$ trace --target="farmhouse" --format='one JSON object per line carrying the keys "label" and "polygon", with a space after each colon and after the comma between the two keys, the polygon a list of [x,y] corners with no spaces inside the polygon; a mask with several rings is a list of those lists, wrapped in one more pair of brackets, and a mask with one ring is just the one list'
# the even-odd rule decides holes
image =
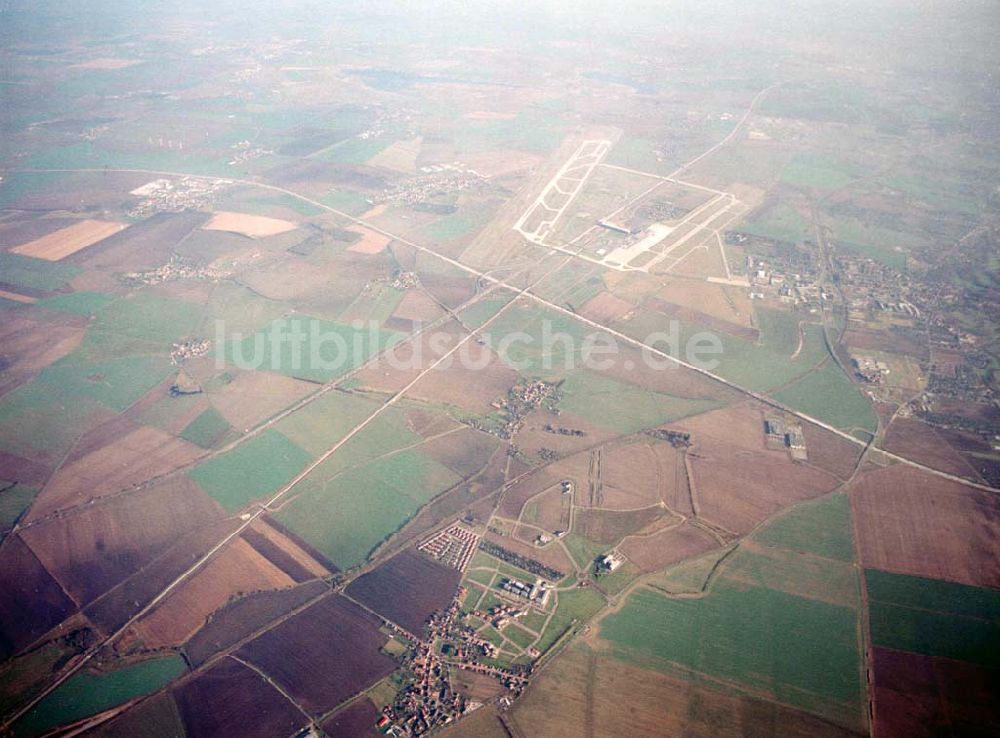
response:
{"label": "farmhouse", "polygon": [[616,570],[624,563],[625,559],[620,553],[615,552],[611,552],[599,558],[597,563],[599,569],[609,572],[612,572]]}

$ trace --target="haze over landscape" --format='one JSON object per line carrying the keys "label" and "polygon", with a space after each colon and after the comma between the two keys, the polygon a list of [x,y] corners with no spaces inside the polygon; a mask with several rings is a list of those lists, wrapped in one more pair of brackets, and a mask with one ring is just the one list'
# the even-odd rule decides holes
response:
{"label": "haze over landscape", "polygon": [[453,738],[802,738],[984,736],[1000,734],[1000,165],[999,8],[992,0],[775,0],[316,2],[0,0],[0,735],[22,738],[338,738],[437,735]]}

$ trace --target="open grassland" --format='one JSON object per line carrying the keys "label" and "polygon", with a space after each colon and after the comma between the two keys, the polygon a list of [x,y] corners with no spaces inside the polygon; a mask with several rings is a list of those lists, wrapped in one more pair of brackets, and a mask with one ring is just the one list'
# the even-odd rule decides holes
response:
{"label": "open grassland", "polygon": [[62,294],[40,300],[36,305],[49,309],[79,315],[90,316],[99,312],[115,299],[112,295],[96,292],[71,292],[73,293]]}
{"label": "open grassland", "polygon": [[96,400],[84,395],[74,396],[55,387],[41,382],[36,382],[29,385],[20,387],[0,398],[0,448],[15,454],[44,461],[62,457],[82,434],[111,417],[112,413]]}
{"label": "open grassland", "polygon": [[846,494],[836,493],[812,502],[807,502],[795,507],[774,521],[753,537],[758,543],[811,554],[838,561],[849,562],[854,561],[854,542],[851,534],[850,503]]}
{"label": "open grassland", "polygon": [[237,366],[272,371],[317,382],[326,382],[349,371],[397,340],[398,335],[387,331],[337,323],[302,316],[276,320],[257,333],[239,341],[234,340],[221,347],[216,347],[229,361]]}
{"label": "open grassland", "polygon": [[276,491],[306,466],[310,460],[310,455],[276,430],[269,429],[262,434],[224,454],[208,460],[189,472],[190,478],[215,499],[228,511],[233,512],[242,508],[251,502]]}
{"label": "open grassland", "polygon": [[561,398],[559,404],[560,409],[618,433],[626,434],[711,410],[721,406],[718,401],[701,398],[677,397],[606,377],[586,370],[579,370],[569,374],[560,389]]}
{"label": "open grassland", "polygon": [[118,412],[126,410],[148,391],[165,379],[174,368],[166,356],[137,356],[111,359],[106,361],[80,361],[78,354],[72,354],[43,370],[36,381],[41,387],[56,391],[66,397],[75,399],[86,398]]}
{"label": "open grassland", "polygon": [[201,314],[200,308],[192,303],[160,297],[146,293],[140,293],[134,296],[117,300],[98,312],[92,327],[93,331],[111,333],[128,338],[157,343],[169,348],[169,343],[188,336],[197,327]]}
{"label": "open grassland", "polygon": [[[335,391],[325,394],[277,423],[275,428],[294,442],[314,456],[318,456],[331,447],[351,430],[377,409],[378,403],[357,395]],[[371,428],[370,425],[360,436],[367,437]],[[406,440],[418,440],[414,437],[407,436]]]}
{"label": "open grassland", "polygon": [[1000,591],[949,582],[868,569],[865,574],[869,600],[872,642],[878,646],[932,656],[945,657],[993,668],[1000,667]]}
{"label": "open grassland", "polygon": [[217,445],[233,429],[218,411],[210,407],[205,410],[200,414],[188,425],[181,432],[180,437],[197,445],[202,448],[209,449]]}
{"label": "open grassland", "polygon": [[75,675],[46,697],[20,720],[15,724],[14,735],[27,737],[41,735],[53,728],[108,709],[134,698],[156,690],[184,672],[186,668],[184,661],[178,656],[169,656],[126,666],[107,672],[84,671]]}
{"label": "open grassland", "polygon": [[323,464],[303,481],[299,495],[284,506],[276,516],[280,522],[317,549],[341,569],[347,569],[362,563],[373,549],[414,515],[419,508],[445,489],[460,481],[455,474],[434,460],[416,450],[405,450],[354,468],[325,480]]}
{"label": "open grassland", "polygon": [[809,229],[809,224],[799,211],[784,203],[779,203],[764,207],[751,215],[747,220],[740,224],[739,230],[749,234],[788,243],[795,244],[808,237]]}
{"label": "open grassland", "polygon": [[782,173],[782,181],[790,184],[825,190],[835,189],[846,186],[859,175],[858,169],[851,164],[829,156],[815,152],[796,154],[785,167]]}
{"label": "open grassland", "polygon": [[0,482],[0,541],[6,532],[10,530],[37,495],[38,490],[23,484]]}

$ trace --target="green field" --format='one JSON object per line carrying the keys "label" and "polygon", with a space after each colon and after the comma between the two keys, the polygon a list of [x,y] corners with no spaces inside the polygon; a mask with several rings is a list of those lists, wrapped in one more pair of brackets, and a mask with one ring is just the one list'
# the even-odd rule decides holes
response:
{"label": "green field", "polygon": [[445,242],[453,240],[465,235],[477,229],[483,225],[484,219],[461,213],[457,213],[440,219],[425,227],[423,231],[430,239],[440,242]]}
{"label": "green field", "polygon": [[[791,350],[791,317],[793,313],[779,318],[770,315],[760,322],[761,335],[758,343],[721,333],[713,333],[722,343],[722,352],[714,355],[705,354],[704,359],[719,362],[715,365],[709,363],[705,368],[739,385],[761,392],[767,392],[788,383],[804,374],[829,357],[819,325],[805,324],[802,349],[793,359]],[[659,313],[640,313],[623,327],[624,331],[639,340],[646,340],[653,332],[666,330],[666,318]],[[687,342],[704,329],[697,324],[680,321],[680,346],[682,351]]]}
{"label": "green field", "polygon": [[503,635],[521,649],[526,649],[533,643],[536,637],[535,635],[512,623],[507,626],[503,629]]}
{"label": "green field", "polygon": [[782,181],[787,183],[821,189],[835,189],[844,187],[859,176],[857,168],[850,164],[829,156],[813,152],[809,152],[795,155],[782,172]]}
{"label": "green field", "polygon": [[597,543],[570,531],[562,540],[572,557],[577,567],[583,569],[589,568],[594,562],[597,557],[607,552],[610,547],[604,544]]}
{"label": "green field", "polygon": [[242,286],[229,282],[221,282],[213,287],[211,299],[205,308],[204,315],[198,328],[200,334],[215,340],[220,327],[224,336],[232,336],[238,332],[246,336],[286,314],[289,308],[283,303],[267,299]]}
{"label": "green field", "polygon": [[74,265],[48,261],[6,252],[0,252],[0,281],[14,286],[45,291],[54,291],[66,285],[68,281],[79,274],[79,268]]}
{"label": "green field", "polygon": [[192,303],[141,293],[115,301],[99,312],[93,324],[93,330],[115,333],[128,338],[160,343],[170,343],[190,336],[197,326],[201,315],[201,308]]}
{"label": "green field", "polygon": [[[407,423],[403,411],[396,407],[391,407],[381,413],[362,430],[350,439],[317,469],[317,473],[328,479],[338,473],[371,461],[376,458],[421,442],[422,438],[410,429]],[[353,410],[368,415],[371,411],[364,412],[360,407]]]}
{"label": "green field", "polygon": [[816,555],[848,563],[854,560],[854,549],[849,498],[844,494],[838,493],[826,496],[816,501],[803,503],[795,507],[774,521],[754,536],[754,540],[763,544]]}
{"label": "green field", "polygon": [[0,534],[10,529],[35,498],[38,490],[24,485],[15,483],[9,486],[5,481],[0,486]]}
{"label": "green field", "polygon": [[187,426],[183,430],[179,437],[206,449],[212,448],[220,442],[232,428],[219,412],[213,408],[209,408],[204,411]]}
{"label": "green field", "polygon": [[865,572],[869,603],[872,644],[893,649],[955,659],[983,665],[995,669],[1000,667],[1000,591],[955,583],[870,569]]}
{"label": "green field", "polygon": [[221,351],[227,360],[239,367],[272,371],[323,383],[348,372],[398,339],[398,334],[381,330],[342,324],[303,316],[276,320],[260,331],[239,341],[230,341],[215,350]]}
{"label": "green field", "polygon": [[62,294],[40,300],[35,306],[69,313],[88,316],[96,314],[117,298],[113,296],[96,292],[71,292],[73,293]]}
{"label": "green field", "polygon": [[[858,574],[853,564],[853,545],[847,497],[839,494],[799,505],[754,535],[752,545],[741,545],[716,568],[718,551],[680,565],[647,582],[655,589],[640,589],[630,596],[623,609],[602,621],[600,635],[616,648],[618,657],[649,668],[698,674],[741,684],[754,691],[765,691],[780,701],[849,726],[857,725],[861,710],[860,655],[857,633],[860,590]],[[714,569],[706,595],[698,598],[672,598],[663,592],[698,593]]]}
{"label": "green field", "polygon": [[183,673],[186,668],[184,660],[179,656],[174,655],[123,667],[114,671],[101,673],[86,671],[76,674],[45,698],[16,724],[15,735],[28,737],[40,735],[53,728],[108,709],[134,698],[154,691]]}
{"label": "green field", "polygon": [[235,512],[251,502],[276,491],[305,467],[310,461],[310,455],[279,432],[269,428],[258,436],[221,455],[203,462],[189,473],[190,478],[215,499],[229,512]]}
{"label": "green field", "polygon": [[35,382],[40,386],[55,390],[67,397],[91,399],[119,413],[128,408],[147,392],[166,378],[175,369],[167,356],[137,356],[111,359],[106,361],[81,361],[78,353],[73,353],[44,369]]}
{"label": "green field", "polygon": [[377,459],[329,478],[322,465],[303,481],[298,495],[275,515],[279,521],[319,550],[341,569],[348,569],[363,562],[375,547],[413,516],[420,507],[459,479],[456,475],[432,459],[414,450],[407,450]]}
{"label": "green field", "polygon": [[798,347],[800,335],[799,323],[804,318],[799,314],[789,310],[782,310],[757,306],[754,312],[756,323],[760,331],[760,345],[776,353],[791,356]]}
{"label": "green field", "polygon": [[720,580],[702,599],[671,599],[650,590],[641,590],[629,597],[626,607],[602,621],[601,636],[615,647],[617,656],[640,665],[669,669],[670,664],[773,694],[781,702],[852,724],[860,714],[861,689],[855,612],[849,608],[802,598],[764,587],[740,585]]}
{"label": "green field", "polygon": [[363,139],[356,136],[330,147],[318,154],[317,158],[327,161],[345,164],[362,164],[390,146],[395,140],[390,136],[381,136]]}
{"label": "green field", "polygon": [[754,213],[749,220],[739,227],[740,231],[761,237],[794,244],[808,237],[810,227],[807,221],[797,210],[786,204],[780,203]]}
{"label": "green field", "polygon": [[368,210],[371,206],[362,194],[348,190],[332,190],[318,200],[330,207],[345,212],[352,215],[358,215]]}
{"label": "green field", "polygon": [[560,390],[560,409],[581,417],[588,421],[623,434],[637,431],[717,408],[722,403],[709,399],[676,397],[612,379],[584,370],[569,373]]}
{"label": "green field", "polygon": [[93,428],[109,416],[108,410],[91,398],[83,396],[73,397],[64,393],[58,388],[37,381],[28,385],[19,387],[0,398],[0,447],[17,455],[32,457],[38,454],[51,455],[57,457],[64,455],[84,432]]}
{"label": "green field", "polygon": [[598,612],[604,605],[604,600],[600,594],[591,588],[582,588],[557,593],[558,597],[558,607],[538,641],[536,648],[543,653],[554,644],[565,631],[576,622],[585,621]]}
{"label": "green field", "polygon": [[[332,390],[279,421],[274,428],[314,456],[318,456],[327,450],[378,408],[380,403],[361,396]],[[373,425],[377,425],[377,419],[358,435],[367,436]],[[406,430],[404,425],[400,430]],[[407,441],[412,437],[407,435]]]}
{"label": "green field", "polygon": [[907,253],[911,248],[927,246],[928,242],[925,236],[916,235],[874,225],[850,218],[837,218],[833,224],[833,239],[836,247],[854,252],[884,264],[900,272],[907,271]]}
{"label": "green field", "polygon": [[873,434],[877,426],[877,417],[869,401],[861,391],[843,372],[836,363],[831,362],[822,368],[808,374],[791,385],[773,393],[774,399],[799,411],[845,430],[860,429]]}
{"label": "green field", "polygon": [[342,315],[348,315],[353,316],[355,320],[368,321],[373,321],[380,326],[389,318],[396,309],[403,297],[403,292],[395,289],[388,285],[382,284],[357,297],[347,308]]}

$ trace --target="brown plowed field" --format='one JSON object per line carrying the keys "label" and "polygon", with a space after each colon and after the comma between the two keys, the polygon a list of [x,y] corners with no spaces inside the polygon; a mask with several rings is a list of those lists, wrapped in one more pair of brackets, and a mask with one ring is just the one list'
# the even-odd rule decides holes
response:
{"label": "brown plowed field", "polygon": [[455,308],[475,295],[475,279],[468,277],[455,277],[432,273],[421,273],[421,283],[437,300],[450,308]]}
{"label": "brown plowed field", "polygon": [[173,696],[179,708],[187,734],[191,738],[272,738],[291,735],[306,723],[306,718],[276,689],[250,668],[231,659],[225,659],[204,673],[174,689]]}
{"label": "brown plowed field", "polygon": [[618,340],[618,351],[613,357],[613,362],[609,368],[596,371],[596,373],[624,382],[637,385],[674,396],[732,401],[739,397],[736,392],[691,370],[685,369],[661,357],[651,357],[659,363],[666,364],[666,368],[659,368],[649,365],[643,356],[643,351],[630,345]]}
{"label": "brown plowed field", "polygon": [[66,227],[10,249],[11,253],[52,261],[59,261],[100,241],[126,228],[126,224],[93,220],[83,220]]}
{"label": "brown plowed field", "polygon": [[178,477],[139,492],[117,497],[105,503],[89,506],[71,514],[24,530],[24,539],[46,567],[80,603],[89,602],[128,576],[174,544],[181,535],[222,517],[219,506],[186,478]]}
{"label": "brown plowed field", "polygon": [[409,321],[431,322],[442,314],[442,308],[430,298],[424,291],[412,289],[406,292],[394,312],[392,317]]}
{"label": "brown plowed field", "polygon": [[[678,422],[669,426],[691,433],[691,443],[698,444],[705,437],[715,438],[733,446],[756,451],[765,452],[764,425],[764,416],[761,406],[754,401],[745,401]],[[770,454],[775,455],[780,452]]]}
{"label": "brown plowed field", "polygon": [[17,481],[36,488],[42,485],[49,475],[48,467],[30,460],[2,451],[0,451],[0,479],[7,481]]}
{"label": "brown plowed field", "polygon": [[[289,537],[286,533],[271,524],[270,519],[262,518],[255,522],[251,529],[293,561],[301,569],[305,572],[305,578],[324,577],[331,573],[323,564]],[[285,568],[275,561],[279,568]]]}
{"label": "brown plowed field", "polygon": [[827,471],[842,480],[849,479],[864,448],[811,423],[803,422],[801,425],[807,446],[808,464],[817,468]]}
{"label": "brown plowed field", "polygon": [[915,419],[897,417],[886,432],[883,447],[888,451],[951,474],[967,477],[979,481],[979,475],[968,465],[960,454],[932,427]]}
{"label": "brown plowed field", "polygon": [[312,599],[329,592],[329,587],[318,579],[299,586],[287,589],[255,593],[229,603],[211,615],[207,624],[198,631],[184,646],[184,651],[193,666],[199,666],[213,655],[231,646]]}
{"label": "brown plowed field", "polygon": [[294,580],[258,553],[244,539],[238,538],[233,541],[140,621],[124,637],[124,645],[139,640],[146,648],[154,649],[179,645],[187,640],[203,626],[209,615],[232,599],[256,591],[285,588],[294,584]]}
{"label": "brown plowed field", "polygon": [[607,291],[599,293],[585,303],[578,311],[585,317],[598,323],[610,323],[620,318],[635,309],[634,305]]}
{"label": "brown plowed field", "polygon": [[563,493],[560,485],[557,484],[533,499],[525,505],[522,521],[539,527],[551,533],[558,530],[568,531],[570,526],[571,496]]}
{"label": "brown plowed field", "polygon": [[39,495],[32,509],[32,518],[37,518],[68,507],[82,504],[93,498],[122,491],[188,463],[204,453],[199,447],[150,426],[143,426],[131,432],[113,444],[92,452],[60,468]]}
{"label": "brown plowed field", "polygon": [[590,509],[577,511],[573,526],[573,531],[595,542],[608,545],[616,544],[627,536],[637,533],[655,522],[667,517],[679,523],[680,519],[672,515],[659,505],[628,511],[613,511]]}
{"label": "brown plowed field", "polygon": [[856,480],[851,496],[858,537],[858,546],[862,563],[866,567],[984,587],[1000,588],[1000,567],[995,566],[1000,554],[1000,498],[994,493],[982,491],[928,474],[917,469],[898,465],[866,472]]}
{"label": "brown plowed field", "polygon": [[237,374],[234,380],[217,391],[212,393],[210,398],[213,405],[224,418],[235,428],[240,430],[248,429],[286,408],[305,395],[315,390],[316,386],[281,374],[265,371],[245,371]]}
{"label": "brown plowed field", "polygon": [[711,447],[699,446],[697,455],[692,456],[694,498],[699,516],[736,533],[742,534],[780,510],[797,502],[819,496],[835,488],[839,482],[830,475],[786,460],[763,458],[720,444]]}
{"label": "brown plowed field", "polygon": [[948,735],[987,735],[989,730],[1000,726],[1000,703],[996,698],[998,686],[996,673],[983,667],[957,661],[875,647],[872,651],[873,697],[873,738],[931,738]]}
{"label": "brown plowed field", "polygon": [[[555,464],[545,467],[533,473],[509,488],[504,494],[503,500],[498,510],[499,514],[505,517],[516,518],[520,516],[523,507],[528,500],[547,489],[556,485],[564,478],[576,478],[566,473],[568,470],[564,464],[570,460],[563,460]],[[586,467],[584,467],[581,483],[586,483]]]}
{"label": "brown plowed field", "polygon": [[0,327],[0,365],[4,376],[0,381],[0,387],[11,387],[71,352],[78,347],[84,335],[88,320],[80,316],[33,311],[18,315],[6,310],[3,323]]}
{"label": "brown plowed field", "polygon": [[[547,408],[539,408],[526,417],[524,425],[517,435],[516,444],[528,456],[537,455],[541,449],[550,449],[563,458],[567,458],[583,450],[613,439],[617,435],[615,431],[595,425],[575,415],[564,411],[555,417]],[[576,436],[547,432],[543,430],[545,425],[582,431],[585,435]]]}
{"label": "brown plowed field", "polygon": [[24,648],[68,617],[76,608],[75,604],[67,595],[18,535],[5,540],[0,551],[0,660]]}
{"label": "brown plowed field", "polygon": [[375,727],[381,714],[372,701],[366,698],[361,698],[336,713],[320,725],[328,738],[378,738],[381,734]]}
{"label": "brown plowed field", "polygon": [[96,626],[108,634],[116,630],[135,615],[179,576],[186,571],[225,537],[233,532],[238,526],[239,520],[226,519],[206,525],[178,538],[177,542],[162,554],[147,564],[86,607],[86,614]]}
{"label": "brown plowed field", "polygon": [[[452,358],[450,367],[443,364],[428,373],[408,391],[408,396],[432,403],[442,403],[455,406],[476,414],[487,414],[493,411],[491,403],[506,396],[510,389],[519,379],[517,372],[511,369],[494,353],[470,340]],[[417,377],[419,373],[457,344],[467,334],[456,323],[450,322],[436,331],[449,334],[449,341],[437,352],[432,348],[430,335],[424,334],[414,341],[399,345],[393,352],[393,359],[385,358],[356,375],[367,387],[384,392],[396,392]],[[466,350],[472,365],[468,368],[464,367],[461,357]]]}
{"label": "brown plowed field", "polygon": [[621,545],[620,550],[644,572],[652,572],[719,547],[718,541],[706,532],[687,523],[677,527],[661,531],[650,536],[630,538]]}
{"label": "brown plowed field", "polygon": [[663,497],[664,488],[675,483],[673,469],[661,469],[659,455],[652,449],[652,443],[638,442],[623,446],[607,446],[603,454],[603,500],[600,507],[611,509],[628,509],[657,504]]}
{"label": "brown plowed field", "polygon": [[428,454],[463,478],[476,473],[483,469],[497,450],[500,442],[496,437],[470,428],[463,428],[455,432],[427,442],[421,447],[421,451]]}
{"label": "brown plowed field", "polygon": [[349,596],[418,637],[423,634],[424,624],[434,612],[447,606],[454,597],[461,578],[460,572],[437,562],[414,549],[409,548],[355,580],[347,587],[346,592]]}
{"label": "brown plowed field", "polygon": [[292,695],[305,709],[314,714],[322,714],[392,672],[396,667],[395,661],[379,650],[388,638],[378,630],[379,620],[340,595],[331,595],[268,631],[241,648],[240,657],[257,665]]}
{"label": "brown plowed field", "polygon": [[115,272],[138,271],[159,266],[167,262],[175,246],[206,220],[206,214],[190,211],[182,213],[163,213],[155,215],[108,238],[91,248],[72,256],[69,260],[85,269],[104,270]]}

